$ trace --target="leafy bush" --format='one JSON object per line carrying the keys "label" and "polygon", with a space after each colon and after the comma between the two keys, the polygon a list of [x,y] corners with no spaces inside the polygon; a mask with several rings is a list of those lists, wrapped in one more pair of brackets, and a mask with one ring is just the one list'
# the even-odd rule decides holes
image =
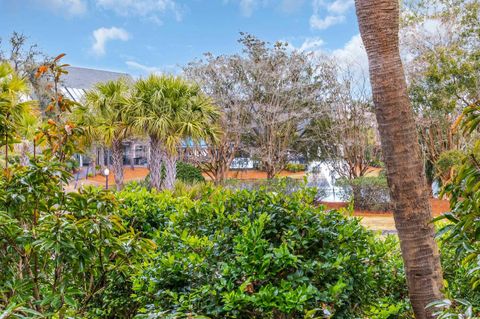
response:
{"label": "leafy bush", "polygon": [[183,162],[177,162],[176,167],[177,175],[177,179],[178,179],[186,183],[189,183],[204,182],[205,180],[200,169],[197,167],[187,163]]}
{"label": "leafy bush", "polygon": [[465,157],[465,153],[459,150],[449,150],[440,154],[440,155],[434,166],[435,166],[435,173],[436,177],[440,179],[442,182],[448,181],[450,179],[452,171],[454,167],[462,162]]}
{"label": "leafy bush", "polygon": [[368,315],[372,318],[382,318],[380,302],[396,305],[389,313],[407,314],[405,307],[406,288],[397,242],[390,238],[383,241],[362,227],[357,219],[348,218],[338,211],[326,211],[313,205],[314,191],[306,190],[285,196],[281,193],[272,193],[261,189],[257,191],[231,191],[206,185],[200,199],[194,200],[183,196],[177,197],[170,192],[156,193],[140,188],[129,189],[118,194],[123,205],[124,219],[135,229],[156,242],[158,248],[152,259],[145,260],[134,275],[134,289],[137,302],[143,305],[139,317],[158,318],[249,318],[293,318],[316,317],[349,318]]}
{"label": "leafy bush", "polygon": [[346,200],[350,199],[347,197],[353,196],[354,208],[359,210],[380,211],[386,211],[391,210],[392,207],[390,201],[389,190],[386,178],[385,176],[372,177],[368,176],[369,177],[364,176],[350,180],[343,180],[338,183],[345,189],[344,194],[347,196]]}
{"label": "leafy bush", "polygon": [[442,266],[445,288],[445,298],[434,302],[429,305],[434,311],[436,318],[444,319],[445,318],[456,318],[460,319],[479,318],[480,312],[480,295],[477,287],[472,287],[472,275],[475,269],[475,264],[463,262],[463,259],[469,255],[461,249],[459,250],[455,242],[451,240],[449,233],[444,231],[451,228],[454,224],[450,222],[438,225],[439,233]]}
{"label": "leafy bush", "polygon": [[[475,282],[475,277],[471,277],[476,266],[477,265],[463,262],[463,259],[469,255],[469,254],[458,250],[455,244],[451,242],[447,233],[440,242],[441,255],[442,261],[442,267],[446,289],[446,298],[453,301],[449,305],[442,304],[451,310],[461,308],[467,309],[470,305],[474,313],[480,314],[480,295],[478,287],[472,287],[472,282]],[[462,300],[468,300],[468,305],[462,304]],[[439,307],[441,303],[435,305]]]}
{"label": "leafy bush", "polygon": [[374,159],[369,162],[370,166],[378,168],[385,168],[385,164],[381,159],[377,158]]}
{"label": "leafy bush", "polygon": [[79,193],[64,193],[63,187],[71,177],[63,165],[54,161],[44,162],[32,161],[30,167],[14,167],[10,176],[0,175],[0,270],[0,312],[17,311],[19,319],[29,315],[51,317],[81,317],[93,310],[94,314],[101,310],[104,314],[108,311],[116,317],[117,306],[108,306],[110,301],[103,299],[103,293],[112,289],[112,285],[123,278],[127,278],[133,267],[151,246],[151,242],[141,239],[133,229],[126,229],[119,215],[118,204],[112,193],[89,188]]}
{"label": "leafy bush", "polygon": [[297,172],[304,171],[306,170],[306,166],[305,164],[289,163],[288,163],[284,169],[290,172]]}
{"label": "leafy bush", "polygon": [[79,160],[73,157],[66,162],[66,168],[71,172],[75,172],[80,168],[80,164]]}
{"label": "leafy bush", "polygon": [[[449,290],[448,299],[435,302],[432,306],[438,309],[438,318],[480,318],[480,295],[478,291],[480,284],[480,242],[479,238],[480,230],[480,211],[479,207],[480,199],[480,141],[477,139],[473,146],[465,154],[459,163],[453,163],[455,171],[452,177],[444,188],[441,195],[447,194],[450,199],[451,212],[437,218],[449,221],[439,230],[438,236],[442,238],[442,244],[456,253],[449,252],[452,260],[443,264],[447,274],[451,271],[454,285]],[[476,134],[480,126],[480,103],[478,101],[465,109],[458,123],[465,134]]]}
{"label": "leafy bush", "polygon": [[[262,189],[271,192],[277,192],[289,196],[293,193],[297,192],[303,189],[309,185],[307,178],[305,177],[302,179],[297,179],[289,177],[282,177],[282,178],[250,180],[230,179],[226,180],[223,186],[228,189],[235,190],[258,190]],[[320,201],[321,199],[326,197],[326,192],[324,188],[316,187],[312,187],[311,190],[316,190],[315,200]]]}
{"label": "leafy bush", "polygon": [[[176,166],[177,174],[177,180],[188,184],[192,184],[206,181],[202,174],[201,170],[197,167],[187,163],[181,162],[177,162]],[[140,184],[148,188],[150,185],[150,173],[145,178]],[[165,168],[163,165],[162,170],[162,178],[165,178]],[[138,183],[134,181],[133,185],[137,185]]]}

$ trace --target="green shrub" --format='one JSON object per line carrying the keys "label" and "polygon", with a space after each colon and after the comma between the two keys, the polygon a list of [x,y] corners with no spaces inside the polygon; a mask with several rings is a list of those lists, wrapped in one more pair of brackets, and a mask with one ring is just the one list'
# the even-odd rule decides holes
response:
{"label": "green shrub", "polygon": [[[225,181],[223,187],[233,190],[258,190],[262,189],[271,192],[276,192],[284,194],[286,196],[291,196],[289,195],[305,188],[308,184],[307,178],[305,177],[302,179],[297,179],[289,177],[280,177],[282,178],[267,179],[247,180],[233,179],[229,179]],[[324,188],[316,188],[316,187],[311,189],[316,191],[315,199],[318,201],[326,197],[326,192]]]}
{"label": "green shrub", "polygon": [[343,180],[338,183],[344,188],[345,192],[346,200],[350,200],[350,196],[353,196],[354,208],[359,210],[380,211],[388,211],[392,209],[390,201],[389,190],[386,177],[384,176],[373,177],[367,176],[369,177],[364,176],[350,180]]}
{"label": "green shrub", "polygon": [[376,158],[371,161],[370,162],[370,166],[377,168],[385,168],[385,163],[380,159]]}
{"label": "green shrub", "polygon": [[[447,230],[451,229],[456,224],[449,222],[442,222],[437,224],[439,231],[438,233],[443,275],[445,287],[445,299],[435,302],[431,305],[437,312],[439,318],[477,318],[480,313],[480,298],[479,287],[471,285],[476,282],[475,271],[478,265],[478,260],[473,259],[472,263],[463,261],[468,257],[472,256],[471,251],[465,251],[462,249],[458,249],[458,243],[452,240],[451,235]],[[468,316],[469,313],[478,315],[476,317]]]}
{"label": "green shrub", "polygon": [[186,183],[191,183],[204,182],[205,180],[200,169],[195,166],[192,165],[184,162],[177,162],[176,167],[177,175],[177,179],[182,181]]}
{"label": "green shrub", "polygon": [[306,166],[305,164],[289,163],[288,163],[284,169],[290,172],[297,172],[304,171],[306,170]]}
{"label": "green shrub", "polygon": [[435,164],[436,168],[438,174],[442,174],[447,172],[448,171],[455,165],[456,165],[460,164],[465,157],[465,153],[459,150],[449,150],[440,154],[439,158],[438,159]]}
{"label": "green shrub", "polygon": [[465,153],[459,150],[449,150],[440,154],[440,155],[434,166],[435,170],[435,177],[440,178],[440,181],[444,182],[450,179],[453,168],[457,165],[461,164],[466,155]]}
{"label": "green shrub", "polygon": [[[0,318],[87,318],[104,317],[127,318],[123,314],[124,310],[112,301],[121,299],[109,297],[108,291],[118,291],[118,283],[129,280],[129,274],[152,247],[151,241],[141,239],[135,231],[125,228],[119,212],[119,204],[112,193],[92,188],[87,188],[78,193],[65,193],[63,187],[72,178],[64,165],[53,161],[48,162],[32,160],[28,167],[13,166],[11,176],[0,174]],[[131,294],[131,285],[123,285],[126,292],[123,296],[123,309],[131,308],[135,301],[125,297]],[[19,315],[11,316],[5,313],[7,307],[19,311]],[[33,315],[31,308],[38,312]]]}
{"label": "green shrub", "polygon": [[[190,164],[182,162],[177,162],[176,167],[177,172],[176,173],[177,180],[189,184],[193,184],[206,181],[205,180],[200,169]],[[145,178],[140,184],[141,185],[148,188],[150,185],[150,173]],[[163,165],[162,170],[162,178],[165,178],[165,168]],[[140,183],[134,182],[133,185],[137,185]]]}
{"label": "green shrub", "polygon": [[304,318],[307,312],[312,317],[350,318],[370,315],[370,318],[387,318],[378,314],[382,305],[378,302],[394,304],[399,313],[409,313],[405,308],[406,287],[397,242],[391,238],[380,240],[360,225],[357,219],[347,218],[339,211],[326,211],[313,205],[314,191],[306,190],[286,196],[261,190],[255,191],[231,191],[206,185],[197,201],[183,196],[177,197],[170,192],[159,193],[137,188],[118,193],[130,227],[142,232],[143,236],[150,238],[159,246],[153,258],[145,260],[133,276],[135,297],[142,306],[141,317],[150,318],[250,318]]}
{"label": "green shrub", "polygon": [[75,172],[80,168],[80,164],[78,160],[76,158],[72,157],[71,159],[67,160],[66,165],[67,169],[71,172]]}

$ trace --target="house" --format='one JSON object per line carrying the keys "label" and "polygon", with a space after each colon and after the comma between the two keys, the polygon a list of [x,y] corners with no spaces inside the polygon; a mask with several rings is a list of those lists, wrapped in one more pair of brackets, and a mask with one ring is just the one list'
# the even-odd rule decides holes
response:
{"label": "house", "polygon": [[[78,103],[83,103],[86,92],[94,87],[98,83],[116,80],[120,78],[126,78],[129,80],[134,81],[131,75],[124,73],[70,66],[65,68],[69,72],[62,77],[62,86],[61,90],[65,97],[67,97]],[[147,165],[149,156],[149,145],[148,141],[139,139],[128,139],[123,143],[124,149],[124,165]],[[98,148],[91,151],[97,153],[91,158],[95,158],[95,165],[102,166],[111,164],[110,154],[109,150],[102,148]],[[91,164],[91,159],[85,156],[77,155],[81,166],[87,165]]]}

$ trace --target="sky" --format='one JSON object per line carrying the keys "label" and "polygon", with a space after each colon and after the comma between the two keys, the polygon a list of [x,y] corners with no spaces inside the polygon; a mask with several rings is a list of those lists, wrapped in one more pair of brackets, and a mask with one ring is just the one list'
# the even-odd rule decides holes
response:
{"label": "sky", "polygon": [[285,41],[295,48],[307,51],[318,51],[341,58],[364,61],[365,57],[360,38],[356,19],[353,0],[0,0],[0,37],[5,41],[14,30],[29,37],[30,43],[36,43],[42,51],[51,56],[66,52],[65,62],[77,66],[124,72],[137,76],[143,76],[152,72],[179,73],[182,66],[195,59],[201,58],[206,51],[216,55],[238,53],[241,49],[237,41],[241,32],[248,32],[268,42]]}

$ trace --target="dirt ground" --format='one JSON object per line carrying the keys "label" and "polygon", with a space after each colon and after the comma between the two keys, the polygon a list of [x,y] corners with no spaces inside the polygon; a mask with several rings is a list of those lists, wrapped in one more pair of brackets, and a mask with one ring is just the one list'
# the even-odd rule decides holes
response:
{"label": "dirt ground", "polygon": [[[129,166],[128,168],[124,168],[124,180],[125,182],[144,179],[148,174],[149,170],[145,167],[136,167],[132,170]],[[89,177],[87,180],[105,184],[105,176],[101,175],[98,175],[94,177]],[[114,175],[112,171],[111,170],[109,177],[109,183],[110,185],[114,185]]]}
{"label": "dirt ground", "polygon": [[[244,180],[265,179],[267,178],[267,173],[259,170],[232,170],[228,172],[227,178]],[[124,169],[124,178],[125,182],[144,179],[148,173],[148,169],[145,167],[136,167],[132,170],[129,166]],[[279,175],[281,177],[289,177],[298,179],[302,179],[307,174],[303,171],[294,173],[286,171],[282,171]],[[102,175],[97,175],[97,176],[87,178],[92,182],[105,183],[105,177]],[[377,168],[372,168],[368,171],[367,175],[374,176],[378,175],[381,169]],[[114,176],[112,171],[109,176],[109,184],[114,186]],[[204,173],[204,177],[208,180],[211,179]]]}
{"label": "dirt ground", "polygon": [[[257,170],[233,170],[228,173],[227,177],[229,178],[245,180],[262,179],[267,179],[267,173]],[[124,169],[124,178],[125,182],[136,180],[141,180],[145,178],[148,173],[148,169],[144,167],[135,167],[133,170],[129,167]],[[298,172],[294,173],[285,171],[282,171],[279,175],[282,177],[288,177],[301,179],[305,176],[305,172]],[[94,177],[89,177],[88,180],[99,183],[105,183],[105,177],[102,175],[98,175]],[[109,184],[114,186],[114,176],[112,171],[109,176]],[[205,177],[208,181],[208,175],[204,174]]]}
{"label": "dirt ground", "polygon": [[[353,215],[362,218],[362,224],[368,228],[375,230],[379,230],[386,231],[395,230],[395,227],[392,213],[390,212],[354,211]],[[258,170],[233,170],[228,173],[228,178],[240,179],[242,180],[265,179],[267,178],[266,173]],[[125,182],[144,179],[148,173],[148,169],[144,167],[135,167],[133,170],[129,167],[124,169],[124,178]],[[437,216],[448,211],[449,211],[449,202],[445,200],[433,199],[430,200],[434,216]],[[105,178],[102,174],[97,176],[88,178],[88,180],[84,180],[78,181],[79,185],[85,185],[89,184],[98,185],[105,185]],[[293,172],[282,171],[279,175],[283,177],[288,176],[288,177],[301,179],[305,176],[305,172],[291,173]],[[325,202],[324,204],[329,208],[338,208],[345,207],[347,203],[333,203]],[[109,176],[109,186],[114,186],[114,177],[112,172]],[[368,175],[378,175],[380,169],[371,169]],[[209,178],[205,176],[207,180]]]}
{"label": "dirt ground", "polygon": [[[373,230],[395,230],[393,215],[391,212],[383,212],[363,211],[357,210],[359,211],[354,211],[353,215],[362,218],[362,224],[366,227]],[[443,200],[431,198],[430,203],[432,207],[432,212],[434,216],[438,216],[450,210],[449,204],[449,200]],[[323,204],[329,208],[339,208],[344,207],[348,204],[344,203],[339,203],[323,202]]]}

